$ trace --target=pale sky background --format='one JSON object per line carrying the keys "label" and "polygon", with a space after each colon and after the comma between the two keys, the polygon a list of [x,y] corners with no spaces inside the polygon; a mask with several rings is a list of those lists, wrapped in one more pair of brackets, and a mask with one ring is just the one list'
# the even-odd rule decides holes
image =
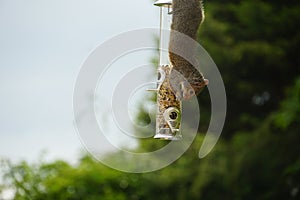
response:
{"label": "pale sky background", "polygon": [[[158,28],[159,23],[158,8],[154,6],[152,0],[132,0],[128,1],[120,0],[108,1],[100,0],[0,0],[0,157],[5,157],[16,161],[22,159],[30,161],[35,161],[42,150],[47,150],[47,159],[54,159],[61,158],[71,161],[79,157],[79,152],[83,149],[73,125],[72,97],[75,81],[83,62],[95,47],[113,36],[123,32],[141,28],[152,27]],[[150,57],[145,56],[145,64],[149,61]]]}

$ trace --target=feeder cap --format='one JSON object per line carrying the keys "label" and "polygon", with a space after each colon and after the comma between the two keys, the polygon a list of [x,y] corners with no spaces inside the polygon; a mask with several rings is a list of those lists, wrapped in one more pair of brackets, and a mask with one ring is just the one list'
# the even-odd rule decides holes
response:
{"label": "feeder cap", "polygon": [[154,4],[154,5],[159,6],[168,6],[172,5],[172,0],[157,0]]}

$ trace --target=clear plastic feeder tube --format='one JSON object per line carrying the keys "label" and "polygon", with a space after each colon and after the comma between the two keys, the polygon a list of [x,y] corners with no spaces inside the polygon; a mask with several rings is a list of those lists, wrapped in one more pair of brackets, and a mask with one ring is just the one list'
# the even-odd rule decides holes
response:
{"label": "clear plastic feeder tube", "polygon": [[170,61],[169,60],[169,55],[168,50],[170,38],[170,34],[172,19],[172,10],[171,3],[163,6],[160,6],[160,33],[159,52],[159,64],[162,65],[169,65]]}
{"label": "clear plastic feeder tube", "polygon": [[163,80],[158,80],[160,81],[159,86],[157,92],[157,102],[156,125],[156,133],[154,138],[168,140],[178,140],[182,138],[180,128],[181,124],[181,120],[182,106],[181,101],[178,100],[172,90],[171,90],[169,78],[170,69],[170,65],[165,65],[163,66],[159,66],[159,77],[163,77]]}
{"label": "clear plastic feeder tube", "polygon": [[178,140],[182,138],[180,130],[181,120],[182,106],[181,101],[178,100],[172,90],[170,84],[170,76],[171,64],[170,64],[168,48],[169,48],[171,26],[172,20],[172,0],[159,0],[154,3],[160,7],[160,30],[159,53],[158,81],[156,92],[157,92],[157,102],[156,125],[156,132],[154,138],[160,139],[171,140]]}

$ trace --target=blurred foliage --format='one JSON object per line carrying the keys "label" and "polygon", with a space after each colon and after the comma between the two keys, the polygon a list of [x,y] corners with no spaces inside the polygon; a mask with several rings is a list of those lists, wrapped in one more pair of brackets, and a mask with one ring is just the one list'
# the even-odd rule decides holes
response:
{"label": "blurred foliage", "polygon": [[[29,164],[25,162],[11,164],[10,160],[1,162],[1,170],[4,175],[0,192],[8,188],[15,190],[15,200],[31,199],[35,200],[42,199],[150,199],[213,199],[235,200],[260,199],[300,199],[300,143],[300,56],[298,56],[300,44],[300,1],[234,0],[229,1],[213,0],[205,3],[206,13],[206,19],[199,32],[199,40],[215,61],[224,79],[228,101],[228,109],[226,125],[221,138],[215,148],[208,156],[201,160],[197,157],[204,135],[199,134],[187,152],[179,159],[171,165],[159,171],[142,174],[127,174],[103,166],[88,156],[83,156],[77,165],[71,165],[63,161],[58,161],[47,163]],[[201,106],[201,118],[207,123],[210,115],[209,96],[207,90],[199,96],[199,102]],[[149,139],[142,142],[139,148],[144,151],[159,148],[167,143]],[[146,114],[146,110],[141,105],[141,113],[137,116],[141,124],[147,124],[151,118]],[[201,125],[200,131],[205,131],[205,125]]]}
{"label": "blurred foliage", "polygon": [[226,123],[224,131],[223,137],[229,138],[237,131],[247,128],[254,131],[262,119],[266,118],[273,110],[277,109],[285,94],[284,91],[294,80],[299,75],[300,69],[300,60],[296,53],[300,51],[300,32],[298,28],[300,21],[300,7],[298,1],[264,1],[260,0],[228,1],[223,1],[215,0],[206,3],[206,18],[200,30],[199,38],[200,42],[210,54],[216,63],[222,75],[226,88],[228,103],[227,121],[236,123]]}

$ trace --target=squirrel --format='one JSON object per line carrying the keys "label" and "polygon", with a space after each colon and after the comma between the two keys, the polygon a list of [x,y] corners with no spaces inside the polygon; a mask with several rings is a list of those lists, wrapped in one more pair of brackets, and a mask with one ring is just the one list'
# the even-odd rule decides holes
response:
{"label": "squirrel", "polygon": [[189,62],[180,56],[171,52],[176,48],[183,48],[188,50],[190,55],[192,59],[195,59],[196,47],[191,46],[187,47],[182,40],[184,40],[175,32],[179,32],[195,40],[197,36],[197,32],[200,26],[204,19],[204,11],[203,7],[202,0],[173,0],[172,5],[172,10],[173,16],[172,20],[170,37],[169,48],[169,56],[172,67],[170,74],[171,87],[174,92],[176,96],[179,100],[187,100],[200,93],[206,85],[208,85],[208,80],[204,78],[203,74],[197,70],[198,69]]}

